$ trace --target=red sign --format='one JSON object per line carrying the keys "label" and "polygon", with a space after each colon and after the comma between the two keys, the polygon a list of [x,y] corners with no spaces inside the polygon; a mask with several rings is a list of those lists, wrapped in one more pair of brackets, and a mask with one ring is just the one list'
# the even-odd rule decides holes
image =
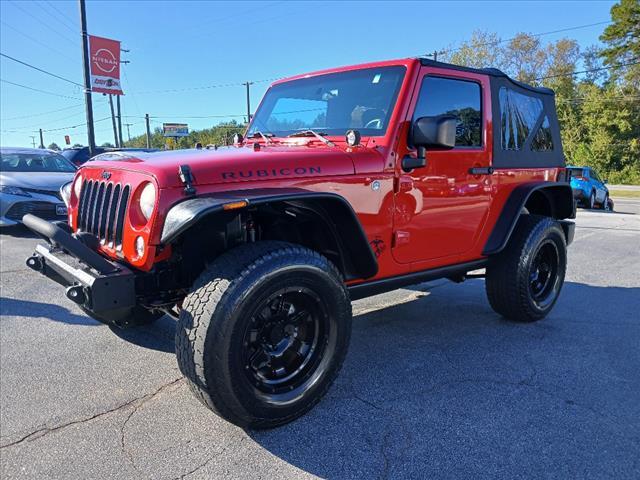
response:
{"label": "red sign", "polygon": [[66,135],[64,136],[66,145],[70,145],[71,144],[70,137],[69,135]]}
{"label": "red sign", "polygon": [[123,95],[120,80],[120,42],[118,41],[89,35],[89,40],[90,60],[91,88],[92,92]]}

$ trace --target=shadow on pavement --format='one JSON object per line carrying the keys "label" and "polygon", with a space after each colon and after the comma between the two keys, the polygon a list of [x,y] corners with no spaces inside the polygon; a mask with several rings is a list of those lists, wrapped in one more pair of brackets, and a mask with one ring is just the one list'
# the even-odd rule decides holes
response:
{"label": "shadow on pavement", "polygon": [[0,228],[0,234],[7,235],[16,238],[39,238],[37,235],[21,224],[16,225],[7,226]]}
{"label": "shadow on pavement", "polygon": [[496,315],[485,300],[483,281],[470,281],[463,287],[438,289],[425,297],[354,318],[354,333],[347,361],[327,397],[307,415],[279,429],[247,432],[257,443],[276,456],[306,472],[325,478],[435,478],[542,476],[574,477],[586,472],[596,478],[635,469],[629,462],[639,450],[640,377],[639,324],[635,316],[640,309],[640,288],[599,287],[567,282],[556,308],[546,320],[531,324],[509,323]]}
{"label": "shadow on pavement", "polygon": [[57,305],[25,300],[2,297],[0,299],[0,314],[4,316],[29,317],[36,318],[43,317],[56,322],[65,323],[75,325],[96,326],[101,324],[87,316],[79,315],[61,306]]}
{"label": "shadow on pavement", "polygon": [[169,316],[165,315],[150,325],[143,326],[124,329],[113,326],[109,327],[114,334],[123,340],[138,346],[148,349],[168,353],[175,353],[175,335],[176,321]]}

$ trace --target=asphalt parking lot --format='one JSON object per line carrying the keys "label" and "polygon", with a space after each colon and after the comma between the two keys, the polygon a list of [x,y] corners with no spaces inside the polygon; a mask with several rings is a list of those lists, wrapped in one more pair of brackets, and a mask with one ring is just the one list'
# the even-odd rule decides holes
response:
{"label": "asphalt parking lot", "polygon": [[640,200],[616,200],[616,214],[579,210],[575,243],[570,247],[568,276],[558,304],[547,320],[522,326],[501,320],[488,306],[482,279],[458,285],[439,280],[354,303],[354,330],[349,354],[340,376],[326,398],[309,414],[284,428],[259,432],[244,431],[221,420],[193,399],[178,370],[173,353],[173,321],[166,316],[154,326],[117,332],[88,318],[64,297],[61,289],[23,266],[37,241],[19,228],[1,234],[0,377],[0,478],[306,478],[516,478],[640,478]]}

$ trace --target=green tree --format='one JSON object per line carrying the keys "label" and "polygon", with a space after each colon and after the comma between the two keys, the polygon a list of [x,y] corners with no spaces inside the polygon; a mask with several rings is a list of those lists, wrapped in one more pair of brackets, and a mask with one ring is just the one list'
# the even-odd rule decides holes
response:
{"label": "green tree", "polygon": [[74,148],[82,148],[83,146],[82,144],[76,143],[71,147]]}
{"label": "green tree", "polygon": [[467,66],[477,68],[483,68],[488,67],[501,68],[501,64],[503,59],[502,48],[500,45],[500,39],[497,34],[486,31],[477,30],[472,33],[470,40],[464,42],[450,54],[445,54],[443,60],[459,65]]}
{"label": "green tree", "polygon": [[60,151],[60,147],[54,142],[47,147],[50,150]]}
{"label": "green tree", "polygon": [[104,143],[100,145],[101,147],[110,148],[114,148],[114,145],[112,143],[108,142],[104,142]]}
{"label": "green tree", "polygon": [[[607,45],[600,53],[604,59],[604,63],[609,66],[640,61],[640,0],[622,0],[611,8],[612,23],[606,28],[599,39]],[[626,67],[611,69],[611,76],[613,80],[623,79],[628,85],[640,90],[640,63]]]}
{"label": "green tree", "polygon": [[520,81],[534,85],[538,84],[537,78],[544,76],[547,55],[542,47],[540,38],[526,33],[520,33],[510,40],[502,51],[504,57],[502,63],[507,71],[515,78]]}

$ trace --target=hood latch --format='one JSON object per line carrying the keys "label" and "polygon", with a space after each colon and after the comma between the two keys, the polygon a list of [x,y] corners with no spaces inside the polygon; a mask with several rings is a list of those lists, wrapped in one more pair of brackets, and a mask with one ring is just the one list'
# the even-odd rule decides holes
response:
{"label": "hood latch", "polygon": [[193,184],[194,180],[192,172],[189,165],[180,165],[178,173],[181,181],[185,186],[184,191],[185,195],[193,195],[197,192]]}

